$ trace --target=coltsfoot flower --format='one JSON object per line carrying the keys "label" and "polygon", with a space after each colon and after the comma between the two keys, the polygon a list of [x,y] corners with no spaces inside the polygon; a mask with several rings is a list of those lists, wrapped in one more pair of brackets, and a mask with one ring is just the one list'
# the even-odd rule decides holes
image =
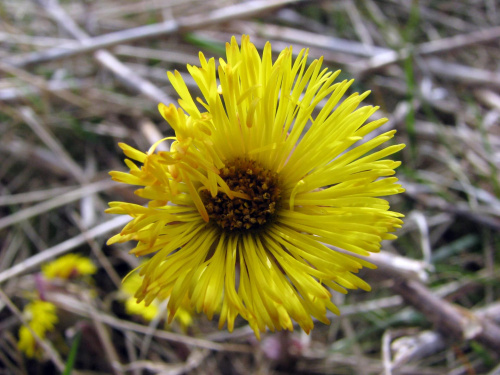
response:
{"label": "coltsfoot flower", "polygon": [[71,253],[60,257],[53,261],[42,266],[42,274],[48,279],[59,278],[64,279],[68,279],[76,277],[91,275],[97,271],[95,264],[87,257]]}
{"label": "coltsfoot flower", "polygon": [[[138,315],[147,321],[151,321],[158,316],[160,311],[158,301],[157,299],[153,300],[149,305],[145,305],[145,301],[138,302],[134,295],[141,285],[143,278],[137,273],[132,273],[126,277],[122,284],[121,290],[126,297],[124,302],[126,313],[134,315]],[[187,296],[177,311],[174,317],[180,324],[182,329],[185,330],[191,325],[193,321],[191,312],[189,311],[190,307],[190,302]]]}
{"label": "coltsfoot flower", "polygon": [[[367,135],[385,123],[387,118],[365,123],[378,108],[360,105],[370,92],[343,97],[353,81],[334,82],[339,73],[322,68],[322,58],[307,64],[308,50],[302,50],[294,60],[291,47],[284,49],[273,62],[270,42],[260,55],[248,36],[242,36],[241,48],[234,37],[226,46],[227,59],[217,66],[213,58],[208,60],[200,53],[201,67],[188,65],[188,70],[198,85],[203,98],[193,99],[179,72],[167,74],[180,99],[178,109],[174,104],[158,106],[161,114],[175,131],[175,136],[157,142],[145,153],[121,143],[130,172],[111,172],[112,179],[127,184],[142,186],[135,194],[149,200],[147,207],[123,202],[111,202],[107,213],[131,215],[132,220],[107,243],[138,241],[132,253],[138,256],[154,254],[139,271],[145,277],[136,294],[138,301],[169,298],[168,311],[171,320],[187,295],[195,309],[211,318],[217,311],[219,315],[219,329],[226,325],[230,331],[238,314],[246,319],[257,335],[266,330],[292,329],[294,320],[308,333],[313,327],[313,317],[327,324],[326,310],[339,314],[338,308],[331,302],[331,291],[346,293],[346,289],[370,290],[369,285],[354,274],[359,270],[372,265],[356,256],[379,251],[381,240],[396,238],[391,232],[402,225],[401,214],[390,211],[388,202],[380,197],[403,192],[393,171],[401,163],[386,158],[402,149],[404,145],[379,147],[394,137],[394,130],[365,139]],[[156,152],[157,144],[171,139],[170,151]]]}
{"label": "coltsfoot flower", "polygon": [[23,313],[31,329],[24,325],[20,327],[18,349],[25,353],[28,358],[39,358],[42,352],[32,332],[33,331],[42,339],[44,339],[47,333],[54,329],[54,325],[58,322],[58,318],[56,314],[56,306],[52,303],[40,300],[35,300],[24,307]]}

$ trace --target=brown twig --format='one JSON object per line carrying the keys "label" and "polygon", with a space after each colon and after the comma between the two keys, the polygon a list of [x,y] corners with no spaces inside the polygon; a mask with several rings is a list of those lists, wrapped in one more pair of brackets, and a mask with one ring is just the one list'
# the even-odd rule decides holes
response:
{"label": "brown twig", "polygon": [[[92,40],[67,14],[59,5],[55,0],[47,0],[49,1],[39,0],[40,3],[49,15],[61,25],[65,30],[83,44],[80,48],[71,50],[74,52],[78,51],[83,53],[86,52],[96,51],[94,55],[98,62],[114,73],[123,81],[156,102],[170,103],[174,101],[155,85],[136,74],[109,52],[101,49],[103,46],[92,44]],[[85,47],[92,46],[96,47],[85,51]],[[65,51],[72,51],[70,50],[62,50]],[[47,51],[54,51],[53,49]]]}
{"label": "brown twig", "polygon": [[217,9],[207,14],[188,16],[175,20],[166,21],[162,23],[144,26],[90,38],[78,28],[71,26],[69,22],[74,23],[61,8],[52,1],[39,0],[43,7],[74,36],[82,42],[78,49],[72,48],[58,47],[40,52],[35,52],[25,55],[15,56],[5,62],[18,67],[38,63],[52,61],[84,54],[117,45],[145,39],[163,36],[174,33],[183,32],[241,17],[249,17],[271,9],[302,1],[300,0],[256,0]]}
{"label": "brown twig", "polygon": [[466,309],[454,305],[438,297],[431,291],[418,281],[399,278],[394,280],[392,288],[405,299],[405,301],[426,316],[428,320],[434,324],[436,330],[442,333],[445,338],[452,341],[459,342],[466,340],[476,340],[484,345],[495,353],[500,353],[500,327],[488,319],[478,317],[477,315]]}
{"label": "brown twig", "polygon": [[24,272],[29,271],[43,263],[63,254],[84,243],[90,238],[106,234],[122,226],[130,220],[128,217],[123,216],[119,216],[95,226],[87,231],[45,250],[44,251],[22,261],[0,273],[0,284]]}
{"label": "brown twig", "polygon": [[[480,30],[467,34],[460,34],[452,37],[444,38],[423,43],[416,46],[412,47],[412,53],[419,56],[425,56],[448,52],[458,49],[477,44],[490,42],[500,38],[500,26]],[[405,59],[409,56],[410,51],[407,47],[399,51],[387,51],[373,56],[368,59],[354,63],[351,67],[352,71],[360,75],[368,73]]]}

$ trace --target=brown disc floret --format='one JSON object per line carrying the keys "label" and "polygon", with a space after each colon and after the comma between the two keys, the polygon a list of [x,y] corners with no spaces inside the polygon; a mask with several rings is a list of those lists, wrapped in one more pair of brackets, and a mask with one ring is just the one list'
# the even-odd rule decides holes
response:
{"label": "brown disc floret", "polygon": [[218,226],[227,231],[259,229],[270,221],[275,212],[280,196],[277,174],[264,168],[256,161],[237,159],[220,170],[220,176],[226,183],[231,191],[245,194],[248,199],[238,197],[230,198],[226,193],[220,192],[213,198],[209,191],[202,191],[201,196],[208,213],[210,220],[216,222]]}

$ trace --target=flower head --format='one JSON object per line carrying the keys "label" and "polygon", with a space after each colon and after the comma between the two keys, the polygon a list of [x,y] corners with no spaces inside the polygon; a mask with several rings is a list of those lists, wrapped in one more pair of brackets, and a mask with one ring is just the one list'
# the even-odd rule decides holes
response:
{"label": "flower head", "polygon": [[[159,306],[157,298],[153,302],[146,306],[145,301],[138,302],[134,295],[141,285],[143,277],[142,277],[137,273],[130,273],[123,282],[121,290],[126,297],[125,302],[126,313],[140,316],[147,321],[152,321],[159,313]],[[190,311],[190,303],[186,296],[184,301],[175,314],[174,319],[176,319],[180,322],[181,326],[184,330],[192,324],[192,315]]]}
{"label": "flower head", "polygon": [[150,321],[156,317],[158,313],[158,306],[155,299],[155,301],[147,306],[144,301],[138,302],[134,295],[139,288],[142,283],[142,277],[137,273],[133,273],[128,275],[126,279],[122,282],[121,290],[126,297],[125,302],[125,309],[128,314],[138,315],[142,316],[145,320]]}
{"label": "flower head", "polygon": [[95,273],[97,269],[93,262],[89,258],[76,254],[66,254],[51,262],[42,266],[42,274],[48,279],[58,278],[65,279],[82,276],[91,275]]}
{"label": "flower head", "polygon": [[355,256],[379,251],[381,240],[396,238],[390,232],[402,225],[401,214],[390,211],[388,201],[376,197],[400,193],[402,189],[394,175],[394,169],[401,163],[385,158],[402,149],[405,145],[394,145],[375,150],[394,136],[395,130],[365,140],[365,136],[385,123],[386,118],[365,123],[378,108],[359,105],[369,93],[344,95],[353,81],[334,82],[339,73],[322,69],[322,58],[307,65],[308,50],[302,50],[294,60],[291,47],[283,50],[274,62],[269,42],[260,55],[247,36],[242,36],[241,48],[234,37],[226,46],[227,60],[208,60],[200,53],[200,67],[187,65],[189,72],[197,83],[203,98],[193,99],[179,72],[167,74],[180,99],[179,106],[159,104],[159,111],[175,131],[175,136],[160,141],[172,140],[170,151],[156,152],[158,141],[145,153],[121,143],[130,172],[110,172],[113,179],[127,184],[143,186],[135,194],[149,200],[147,207],[123,202],[111,202],[107,213],[131,215],[132,220],[107,243],[138,241],[132,252],[136,256],[154,254],[139,270],[144,279],[136,294],[139,301],[151,302],[154,298],[169,299],[168,310],[171,319],[187,295],[193,307],[211,317],[220,310],[219,327],[227,323],[229,330],[233,329],[235,318],[239,315],[246,319],[257,335],[266,329],[293,329],[292,319],[308,333],[313,327],[313,317],[327,324],[326,310],[338,313],[338,309],[331,301],[331,290],[346,294],[346,289],[371,289],[355,272],[371,264]]}
{"label": "flower head", "polygon": [[31,330],[26,326],[21,326],[19,332],[19,337],[18,348],[25,353],[28,358],[40,357],[41,353],[40,348],[37,343],[32,331],[36,333],[41,339],[45,338],[46,333],[51,331],[54,329],[54,325],[58,322],[58,318],[56,314],[56,306],[49,302],[38,300],[36,300],[25,306],[23,312]]}

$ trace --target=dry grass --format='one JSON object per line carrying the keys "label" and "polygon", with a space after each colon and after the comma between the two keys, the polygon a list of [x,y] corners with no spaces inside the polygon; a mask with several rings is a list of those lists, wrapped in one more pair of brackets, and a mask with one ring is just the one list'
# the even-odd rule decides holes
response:
{"label": "dry grass", "polygon": [[[500,294],[499,277],[500,183],[498,173],[500,166],[500,5],[495,0],[423,1],[290,1],[111,0],[95,1],[3,0],[0,4],[0,320],[0,374],[50,374],[60,372],[67,359],[74,332],[82,331],[74,374],[259,374],[282,373],[307,374],[500,374]],[[399,156],[404,162],[398,174],[408,192],[390,201],[396,210],[408,216],[397,241],[384,244],[384,251],[372,258],[381,270],[363,272],[374,291],[334,297],[344,315],[333,318],[330,327],[318,323],[310,337],[302,333],[266,334],[259,343],[242,320],[233,334],[217,330],[216,325],[200,315],[186,333],[176,323],[164,329],[161,321],[148,325],[126,314],[116,292],[122,278],[138,261],[127,253],[131,245],[107,247],[104,240],[125,222],[102,213],[108,200],[134,200],[133,191],[109,182],[108,170],[124,170],[117,142],[122,141],[142,149],[171,132],[156,110],[158,101],[171,102],[176,96],[164,72],[175,69],[187,75],[186,63],[194,64],[199,50],[210,56],[220,56],[231,35],[249,34],[259,49],[269,39],[276,51],[291,44],[295,51],[308,46],[312,57],[324,56],[328,66],[356,79],[356,91],[373,90],[370,98],[391,121],[384,128],[398,128],[397,141],[409,145]],[[15,347],[22,309],[37,288],[36,276],[42,264],[70,251],[88,255],[100,266],[94,282],[51,285],[44,296],[58,306],[60,318],[57,331],[44,342],[44,361],[27,360]]]}

